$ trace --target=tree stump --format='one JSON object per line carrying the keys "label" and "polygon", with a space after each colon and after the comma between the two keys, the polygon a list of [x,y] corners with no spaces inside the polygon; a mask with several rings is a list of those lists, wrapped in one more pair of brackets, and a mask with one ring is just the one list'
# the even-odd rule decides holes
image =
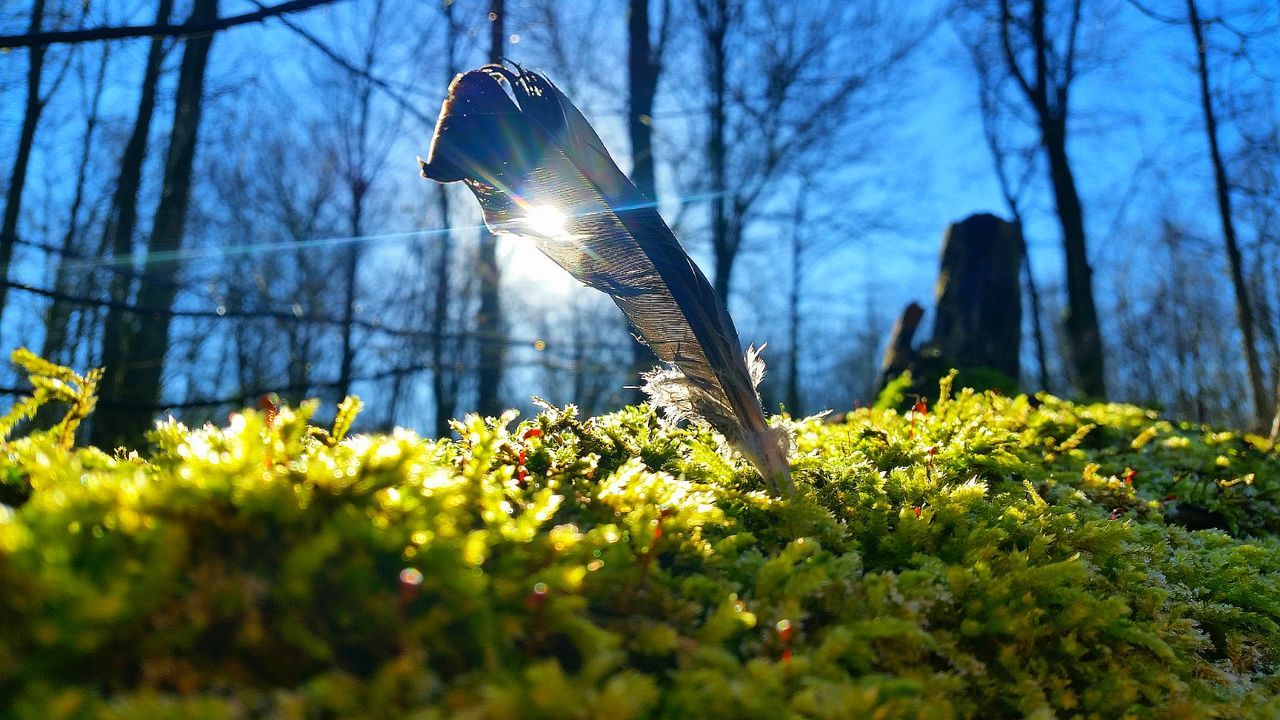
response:
{"label": "tree stump", "polygon": [[913,347],[913,339],[924,314],[924,309],[917,303],[911,302],[904,309],[893,329],[889,343],[882,358],[880,374],[873,394],[877,396],[887,385],[905,371],[909,370],[916,364],[917,354]]}
{"label": "tree stump", "polygon": [[1020,267],[1022,260],[1022,244],[1017,226],[989,214],[977,214],[949,226],[944,235],[939,276],[936,287],[936,306],[932,344],[939,355],[954,367],[965,369],[989,368],[1003,373],[1016,383],[1020,373],[1021,317]]}

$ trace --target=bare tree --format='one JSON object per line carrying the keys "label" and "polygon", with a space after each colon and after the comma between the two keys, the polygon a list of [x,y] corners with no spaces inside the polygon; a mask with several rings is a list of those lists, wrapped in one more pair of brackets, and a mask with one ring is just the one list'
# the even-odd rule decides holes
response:
{"label": "bare tree", "polygon": [[[476,266],[476,273],[479,279],[479,305],[475,320],[475,328],[478,335],[479,355],[477,378],[477,410],[484,415],[498,415],[503,408],[499,395],[505,358],[505,344],[502,340],[503,332],[503,316],[500,291],[501,284],[500,269],[497,260],[497,237],[487,230],[481,230]],[[504,52],[506,8],[504,0],[491,0],[489,61],[496,63],[502,61]]]}
{"label": "bare tree", "polygon": [[672,10],[670,0],[663,0],[657,38],[653,38],[651,32],[650,0],[630,0],[628,15],[628,133],[631,145],[632,163],[631,178],[641,193],[650,201],[656,203],[657,199],[655,164],[652,144],[654,103],[663,66],[663,57],[669,34]]}
{"label": "bare tree", "polygon": [[1026,285],[1036,360],[1039,387],[1051,392],[1045,336],[1043,326],[1040,294],[1031,263],[1030,254],[1024,235],[1025,228],[1021,206],[1024,191],[1032,174],[1035,170],[1035,153],[1027,148],[1009,148],[1006,133],[1001,126],[1000,119],[1008,113],[1001,106],[1004,93],[1000,86],[1007,77],[998,74],[984,52],[981,38],[966,37],[968,50],[978,81],[978,101],[984,137],[1003,199],[1018,230],[1017,236],[1022,246],[1022,270]]}
{"label": "bare tree", "polygon": [[1186,0],[1186,18],[1161,14],[1137,0],[1131,0],[1131,4],[1147,16],[1169,25],[1186,25],[1190,32],[1196,59],[1195,67],[1200,110],[1203,122],[1210,165],[1213,171],[1214,191],[1235,304],[1235,314],[1240,330],[1241,348],[1247,372],[1253,411],[1252,423],[1261,429],[1270,419],[1273,397],[1263,373],[1258,341],[1257,303],[1251,297],[1244,259],[1232,206],[1232,187],[1222,146],[1218,108],[1212,86],[1209,59],[1210,47],[1207,32],[1215,26],[1220,26],[1233,35],[1236,42],[1232,52],[1233,57],[1249,60],[1248,43],[1263,34],[1240,30],[1224,18],[1203,16],[1196,0]]}
{"label": "bare tree", "polygon": [[[203,250],[217,252],[221,257],[187,273],[183,293],[193,297],[202,291],[221,308],[250,315],[217,321],[210,328],[199,322],[181,324],[193,346],[206,338],[227,357],[218,367],[235,368],[190,395],[239,393],[255,401],[270,390],[281,389],[284,400],[295,403],[306,397],[313,362],[322,358],[320,347],[333,338],[329,327],[301,321],[300,317],[335,315],[328,279],[340,273],[341,259],[309,247],[315,238],[337,228],[343,206],[338,190],[341,177],[327,168],[311,173],[293,173],[297,159],[323,143],[318,132],[299,131],[296,125],[271,123],[271,113],[255,105],[240,105],[246,98],[222,96],[218,105],[237,102],[234,123],[208,122],[202,141],[208,157],[202,163],[200,202],[193,203],[189,226],[204,228],[209,238]],[[199,362],[181,367],[191,388],[200,384]],[[252,147],[251,153],[218,152],[221,148]],[[175,328],[175,346],[183,340]]]}
{"label": "bare tree", "polygon": [[984,37],[967,39],[965,44],[980,43],[984,52],[991,53],[981,61],[988,67],[1002,67],[1005,75],[1011,79],[1032,114],[1046,164],[1062,236],[1066,273],[1067,305],[1064,327],[1067,338],[1065,345],[1073,385],[1087,396],[1106,397],[1104,356],[1087,247],[1084,212],[1067,148],[1071,88],[1079,74],[1079,48],[1083,0],[1063,0],[1059,4],[1044,0],[977,0],[961,4],[984,20]]}
{"label": "bare tree", "polygon": [[370,201],[370,190],[376,179],[374,172],[387,150],[387,139],[374,136],[374,88],[367,78],[380,61],[379,53],[385,41],[384,0],[375,0],[367,23],[361,23],[368,29],[362,40],[356,71],[348,74],[345,91],[350,92],[349,106],[336,123],[336,167],[347,195],[346,229],[352,239],[341,250],[341,272],[343,280],[342,332],[337,394],[341,398],[351,394],[356,358],[355,316],[359,295],[359,271],[362,245],[359,240],[365,233]]}
{"label": "bare tree", "polygon": [[803,182],[796,194],[794,213],[790,221],[790,286],[788,298],[788,344],[787,383],[784,397],[788,411],[794,416],[801,412],[800,375],[800,338],[802,318],[801,305],[803,282],[806,220],[806,206],[805,201],[809,194],[809,183]]}
{"label": "bare tree", "polygon": [[732,268],[741,240],[741,233],[730,226],[730,210],[728,197],[727,118],[730,30],[737,25],[743,12],[741,0],[695,0],[694,4],[705,44],[705,70],[710,97],[706,151],[709,184],[715,195],[711,202],[711,237],[714,259],[713,286],[720,296],[727,299]]}
{"label": "bare tree", "polygon": [[[1246,107],[1232,110],[1232,122],[1241,133],[1241,142],[1231,162],[1232,193],[1240,202],[1233,204],[1233,214],[1251,237],[1242,249],[1250,258],[1249,297],[1257,314],[1258,346],[1265,349],[1269,368],[1268,383],[1280,394],[1280,295],[1276,292],[1280,284],[1280,116],[1258,112],[1252,106],[1256,103],[1246,103]],[[1274,96],[1264,91],[1262,101],[1274,104]]]}
{"label": "bare tree", "polygon": [[1008,0],[1001,0],[1001,41],[1009,71],[1031,103],[1038,119],[1062,232],[1066,264],[1067,312],[1064,325],[1070,340],[1067,349],[1080,390],[1089,396],[1106,396],[1104,353],[1094,297],[1091,268],[1089,264],[1082,207],[1066,148],[1070,89],[1076,75],[1076,47],[1080,18],[1081,0],[1074,0],[1066,30],[1065,49],[1057,50],[1047,33],[1045,0],[1032,0],[1029,20],[1034,70],[1029,81],[1019,65],[1010,37],[1014,21]]}
{"label": "bare tree", "polygon": [[[164,37],[154,36],[150,42],[142,80],[138,108],[130,135],[120,159],[119,170],[103,233],[103,255],[108,255],[117,270],[110,279],[108,298],[114,304],[108,309],[104,323],[100,359],[106,371],[101,388],[104,409],[109,410],[112,402],[126,394],[124,364],[131,350],[125,343],[133,334],[129,329],[130,318],[121,308],[132,295],[132,274],[120,271],[132,268],[131,258],[138,215],[138,201],[150,130],[155,110],[157,91],[165,54]],[[94,443],[104,445],[114,439],[111,429],[106,422],[92,422],[91,437]],[[167,23],[172,10],[172,0],[158,0],[156,23]]]}
{"label": "bare tree", "polygon": [[808,170],[848,159],[869,142],[851,131],[883,105],[884,94],[892,89],[903,64],[927,33],[932,23],[916,21],[888,3],[826,1],[815,3],[775,3],[746,0],[694,0],[696,26],[701,36],[708,93],[706,146],[707,176],[710,192],[710,236],[714,263],[713,284],[719,294],[728,298],[734,267],[753,221],[757,220],[772,199],[771,190],[802,168]]}
{"label": "bare tree", "polygon": [[1159,231],[1153,239],[1147,222],[1127,232],[1143,240],[1124,244],[1130,254],[1124,261],[1130,265],[1159,263],[1162,272],[1128,275],[1113,280],[1117,325],[1122,336],[1141,340],[1125,344],[1125,362],[1117,365],[1115,375],[1117,395],[1131,401],[1156,405],[1172,416],[1196,421],[1236,425],[1249,419],[1237,399],[1247,391],[1247,382],[1239,372],[1239,357],[1221,331],[1222,320],[1231,315],[1231,299],[1220,291],[1217,280],[1203,269],[1214,262],[1213,242],[1189,233],[1184,224],[1167,208],[1157,220]]}
{"label": "bare tree", "polygon": [[[57,260],[53,287],[56,292],[68,294],[73,290],[73,278],[76,273],[75,266],[84,253],[75,252],[81,226],[80,216],[85,204],[86,184],[90,164],[88,160],[91,154],[101,115],[101,102],[105,86],[111,46],[105,43],[101,49],[97,71],[91,84],[86,77],[80,78],[81,90],[89,94],[84,103],[88,108],[79,156],[84,159],[78,166],[74,191]],[[67,333],[74,305],[60,298],[53,301],[46,315],[46,333],[43,345],[43,358],[59,359],[69,350]]]}
{"label": "bare tree", "polygon": [[1241,331],[1242,348],[1247,367],[1254,409],[1254,418],[1257,426],[1261,427],[1269,420],[1271,394],[1266,389],[1255,338],[1255,319],[1244,274],[1243,263],[1232,212],[1230,186],[1219,142],[1218,124],[1211,87],[1203,22],[1195,0],[1187,0],[1188,23],[1195,43],[1201,107],[1214,177],[1215,191],[1236,306],[1236,313]]}
{"label": "bare tree", "polygon": [[566,300],[540,310],[537,323],[540,338],[545,338],[545,346],[538,352],[538,363],[542,368],[547,387],[547,399],[559,403],[574,403],[586,414],[596,414],[622,405],[629,346],[620,342],[611,344],[603,340],[602,326],[612,328],[620,322],[616,308],[601,294],[584,291],[572,292]]}
{"label": "bare tree", "polygon": [[[432,335],[432,391],[434,406],[434,424],[436,437],[446,437],[451,431],[449,424],[455,414],[459,387],[459,376],[451,366],[450,358],[460,354],[461,347],[450,347],[445,332],[450,326],[451,308],[455,306],[452,295],[458,290],[450,285],[453,272],[453,234],[450,226],[451,220],[450,188],[445,184],[436,184],[437,211],[442,229],[439,237],[435,262],[435,287],[431,321]],[[459,35],[463,30],[456,20],[453,3],[444,3],[442,7],[445,22],[444,35],[444,67],[446,80],[451,80],[458,71],[457,48]]]}
{"label": "bare tree", "polygon": [[1231,188],[1220,144],[1217,114],[1211,84],[1205,28],[1212,21],[1202,19],[1196,0],[1186,0],[1187,20],[1194,42],[1200,101],[1211,164],[1214,172],[1214,186],[1231,281],[1235,298],[1236,315],[1240,327],[1242,348],[1248,374],[1256,426],[1261,427],[1269,420],[1272,395],[1267,389],[1263,376],[1256,338],[1255,314],[1251,303],[1232,209]]}
{"label": "bare tree", "polygon": [[[31,153],[40,117],[49,97],[41,95],[41,84],[45,62],[46,46],[38,45],[30,48],[28,58],[26,101],[16,154],[10,173],[3,214],[0,224],[0,266],[3,270],[3,276],[0,280],[8,281],[15,245],[18,240],[17,230]],[[29,34],[39,33],[44,21],[46,6],[45,0],[33,0],[29,26]],[[3,315],[8,288],[7,282],[0,289],[0,316]]]}
{"label": "bare tree", "polygon": [[[632,164],[631,178],[642,195],[656,205],[658,201],[653,143],[654,106],[671,20],[671,0],[663,0],[658,35],[656,41],[651,37],[650,6],[652,0],[630,0],[628,10],[628,131],[631,146]],[[632,367],[638,373],[644,371],[655,363],[656,358],[647,347],[638,341],[634,341]],[[633,395],[633,400],[641,399],[638,388]]]}
{"label": "bare tree", "polygon": [[[785,296],[787,339],[785,349],[785,361],[780,372],[785,372],[785,383],[780,398],[789,413],[795,417],[807,411],[806,394],[806,369],[813,364],[813,353],[804,353],[805,338],[818,323],[813,320],[807,303],[812,302],[815,291],[810,276],[823,255],[848,244],[864,232],[869,224],[848,208],[829,205],[818,200],[818,194],[814,191],[816,171],[798,173],[798,180],[791,189],[790,208],[778,212],[772,219],[777,235],[786,238],[789,273],[789,285]],[[823,302],[822,308],[840,304]],[[873,346],[881,341],[878,337],[871,340]]]}
{"label": "bare tree", "polygon": [[[137,298],[140,308],[157,311],[154,316],[138,318],[136,324],[127,330],[123,344],[128,350],[127,359],[108,371],[117,373],[120,380],[114,387],[114,395],[104,397],[104,402],[117,401],[112,423],[97,423],[111,443],[136,440],[150,425],[153,410],[146,405],[160,400],[162,370],[169,341],[170,311],[177,293],[182,264],[178,259],[190,195],[193,166],[203,104],[205,73],[213,34],[189,38],[185,43],[179,75],[170,145],[165,164],[161,193]],[[195,0],[191,20],[198,22],[217,17],[218,0]],[[124,388],[128,392],[130,403],[118,402]]]}
{"label": "bare tree", "polygon": [[886,335],[886,322],[875,303],[875,293],[868,293],[865,305],[858,322],[848,320],[842,323],[835,334],[838,339],[828,356],[834,359],[834,363],[826,367],[812,367],[810,378],[818,378],[823,384],[826,407],[842,410],[873,404],[880,389],[881,379],[881,358],[879,354]]}

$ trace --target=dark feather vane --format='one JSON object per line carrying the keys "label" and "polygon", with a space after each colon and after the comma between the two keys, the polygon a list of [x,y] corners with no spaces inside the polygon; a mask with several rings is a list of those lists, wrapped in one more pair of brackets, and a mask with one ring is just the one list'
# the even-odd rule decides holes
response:
{"label": "dark feather vane", "polygon": [[422,176],[442,182],[463,181],[477,196],[491,231],[525,237],[582,283],[609,294],[650,348],[670,367],[646,374],[645,392],[669,417],[703,419],[753,462],[775,493],[791,491],[785,432],[767,426],[756,390],[764,368],[754,349],[743,355],[737,332],[722,300],[670,231],[651,202],[644,198],[611,158],[596,132],[572,103],[543,76],[518,68],[490,65],[458,76],[449,87]]}

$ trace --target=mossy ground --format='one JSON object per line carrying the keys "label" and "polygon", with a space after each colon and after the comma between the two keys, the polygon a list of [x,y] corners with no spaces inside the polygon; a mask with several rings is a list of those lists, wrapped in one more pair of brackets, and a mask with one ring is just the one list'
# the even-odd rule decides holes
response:
{"label": "mossy ground", "polygon": [[[458,425],[461,440],[427,440],[410,433],[345,437],[350,412],[329,432],[307,425],[314,407],[238,413],[223,428],[164,425],[153,434],[155,449],[140,457],[72,447],[67,425],[4,443],[0,510],[0,715],[21,718],[624,718],[1280,717],[1280,476],[1275,451],[1259,438],[1164,421],[1136,407],[944,391],[926,412],[859,411],[843,419],[794,421],[796,498],[771,500],[747,465],[726,455],[709,432],[666,427],[644,407],[586,420],[558,407],[527,420],[469,418]],[[44,399],[77,398],[76,378],[36,368],[63,384]]]}

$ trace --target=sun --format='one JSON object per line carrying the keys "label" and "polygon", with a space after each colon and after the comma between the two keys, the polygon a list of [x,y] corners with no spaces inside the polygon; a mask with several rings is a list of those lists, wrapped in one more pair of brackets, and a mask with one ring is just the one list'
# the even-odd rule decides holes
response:
{"label": "sun", "polygon": [[564,297],[580,284],[569,274],[538,249],[534,240],[549,241],[561,241],[569,238],[569,214],[551,205],[534,205],[525,210],[524,216],[517,221],[516,232],[509,235],[509,266],[515,284],[537,287],[541,293]]}
{"label": "sun", "polygon": [[555,238],[567,234],[569,216],[559,209],[549,205],[539,205],[529,208],[526,212],[522,222],[526,228],[534,234],[549,238]]}

